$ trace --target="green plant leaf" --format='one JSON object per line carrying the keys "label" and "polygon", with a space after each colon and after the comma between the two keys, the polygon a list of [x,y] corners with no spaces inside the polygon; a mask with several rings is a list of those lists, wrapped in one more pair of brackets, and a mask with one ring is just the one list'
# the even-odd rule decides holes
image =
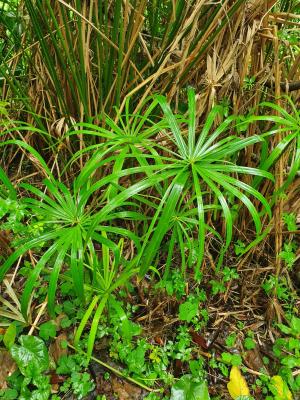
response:
{"label": "green plant leaf", "polygon": [[14,322],[10,324],[5,333],[3,338],[3,342],[6,347],[6,348],[10,349],[12,346],[14,344],[17,332],[16,329],[16,325]]}
{"label": "green plant leaf", "polygon": [[2,181],[4,185],[5,185],[8,192],[10,198],[16,200],[17,198],[16,190],[15,189],[12,184],[10,180],[7,176],[3,169],[0,166],[0,181]]}
{"label": "green plant leaf", "polygon": [[15,344],[11,347],[11,353],[12,357],[16,362],[22,374],[27,377],[32,377],[39,376],[43,372],[48,369],[49,365],[49,357],[47,349],[42,339],[34,336],[30,336],[22,335],[19,339],[20,346]]}
{"label": "green plant leaf", "polygon": [[133,350],[129,353],[127,358],[126,361],[130,372],[135,373],[138,371],[139,374],[142,374],[145,370],[146,367],[145,362],[145,355],[146,351],[145,347],[143,343],[139,344],[137,348]]}
{"label": "green plant leaf", "polygon": [[40,325],[40,329],[39,334],[40,337],[45,340],[49,340],[50,338],[54,338],[56,335],[56,326],[54,322],[53,321],[49,321]]}
{"label": "green plant leaf", "polygon": [[141,331],[141,329],[140,325],[134,323],[128,319],[127,318],[123,320],[120,327],[122,335],[124,339],[130,342],[131,341],[133,336],[135,336],[140,335]]}
{"label": "green plant leaf", "polygon": [[231,360],[231,364],[234,366],[240,366],[242,363],[242,358],[241,356],[237,354],[233,354]]}
{"label": "green plant leaf", "polygon": [[89,335],[88,339],[87,350],[88,360],[90,360],[91,355],[92,357],[93,348],[96,336],[98,326],[100,318],[105,307],[109,296],[108,294],[105,294],[102,298],[96,310],[92,321]]}
{"label": "green plant leaf", "polygon": [[289,327],[283,324],[280,323],[278,324],[277,325],[282,332],[286,334],[290,334],[292,331],[293,330]]}
{"label": "green plant leaf", "polygon": [[231,364],[232,356],[232,354],[227,352],[223,352],[221,356],[222,357],[222,361],[224,361],[226,363]]}
{"label": "green plant leaf", "polygon": [[198,301],[194,300],[189,300],[179,305],[179,318],[180,320],[190,322],[198,313]]}
{"label": "green plant leaf", "polygon": [[281,363],[291,369],[295,368],[296,367],[300,368],[300,357],[288,356],[281,358]]}
{"label": "green plant leaf", "polygon": [[299,336],[300,336],[300,318],[298,318],[294,315],[293,314],[291,321],[291,327],[293,331],[293,334]]}
{"label": "green plant leaf", "polygon": [[256,347],[256,343],[255,342],[252,338],[248,337],[244,340],[244,347],[248,350],[254,349]]}
{"label": "green plant leaf", "polygon": [[3,397],[0,393],[0,399],[3,400],[14,400],[19,398],[18,391],[15,389],[6,388],[3,394]]}
{"label": "green plant leaf", "polygon": [[72,388],[74,392],[74,394],[78,396],[77,398],[80,399],[86,397],[89,392],[93,390],[95,386],[93,381],[91,380],[91,376],[87,372],[81,373],[77,372],[73,372],[71,375]]}
{"label": "green plant leaf", "polygon": [[170,400],[210,400],[207,384],[206,382],[201,382],[201,383],[193,381],[191,375],[184,375],[171,389],[171,395]]}

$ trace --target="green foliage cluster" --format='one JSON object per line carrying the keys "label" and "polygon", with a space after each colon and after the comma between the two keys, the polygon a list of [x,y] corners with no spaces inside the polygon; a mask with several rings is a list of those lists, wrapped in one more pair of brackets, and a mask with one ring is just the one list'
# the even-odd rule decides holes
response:
{"label": "green foliage cluster", "polygon": [[[284,197],[300,170],[300,114],[297,104],[288,96],[270,103],[267,88],[255,93],[261,74],[252,75],[252,64],[235,89],[258,104],[250,109],[251,100],[240,107],[244,115],[235,115],[231,95],[213,96],[215,88],[223,85],[203,74],[201,67],[212,60],[210,51],[216,52],[218,35],[240,35],[240,26],[230,26],[238,12],[245,20],[247,1],[200,3],[192,1],[78,1],[1,0],[0,5],[0,145],[4,160],[21,160],[20,170],[27,175],[16,182],[11,172],[0,167],[0,282],[5,290],[0,296],[1,325],[7,327],[0,339],[16,363],[17,369],[8,379],[9,388],[0,392],[1,399],[56,400],[70,391],[78,400],[93,392],[95,385],[88,368],[94,358],[95,343],[107,339],[109,356],[124,367],[120,373],[104,362],[100,365],[149,391],[159,382],[170,389],[168,400],[209,400],[207,367],[213,369],[227,380],[233,366],[243,371],[246,353],[256,350],[258,341],[254,333],[239,322],[236,329],[229,333],[219,354],[200,353],[197,341],[206,343],[202,333],[209,323],[207,299],[226,298],[231,285],[239,285],[243,272],[225,258],[229,251],[240,258],[266,238],[273,222],[272,211]],[[280,332],[273,345],[271,359],[264,357],[263,364],[283,379],[283,390],[299,393],[300,341],[300,319],[295,306],[298,296],[290,281],[298,260],[298,243],[293,234],[298,231],[297,215],[286,211],[282,220],[288,233],[278,256],[283,266],[283,274],[273,273],[265,277],[260,290],[271,302],[275,297],[285,311],[285,322],[275,326]],[[143,293],[143,282],[150,282],[152,290],[170,297],[176,305],[176,327],[170,340],[158,344],[145,337],[142,326],[133,321],[138,306],[129,306],[133,280]],[[278,24],[278,40],[289,45],[279,47],[278,55],[289,76],[294,69],[290,61],[299,58],[299,31]],[[264,367],[251,389],[270,400],[283,400],[272,378]],[[76,354],[62,355],[55,366],[46,348],[64,329],[69,337],[62,346],[76,349]],[[272,8],[282,16],[291,15],[289,24],[296,23],[299,7],[294,0],[282,0]],[[34,323],[33,310],[36,302],[47,302],[48,309],[34,337],[27,328]],[[210,105],[199,112],[198,93],[211,84]],[[65,378],[57,394],[51,394],[50,374],[54,371]],[[280,182],[273,174],[277,161],[285,158],[287,167]],[[20,279],[20,297],[7,278],[16,266],[12,281]],[[237,236],[241,213],[247,221],[247,231]],[[162,399],[159,390],[146,395],[147,400]],[[276,57],[267,45],[265,59],[272,62]],[[208,280],[202,267],[212,266]],[[35,178],[35,168],[44,179]],[[237,59],[230,68],[236,70]],[[287,47],[292,56],[286,58]]]}
{"label": "green foliage cluster", "polygon": [[[44,191],[28,183],[22,183],[20,187],[31,196],[22,196],[17,204],[17,192],[1,169],[1,178],[8,197],[3,201],[22,211],[15,215],[6,207],[1,214],[5,216],[9,211],[19,222],[25,214],[31,217],[24,222],[27,232],[20,236],[17,248],[2,265],[0,275],[1,280],[17,259],[28,251],[37,248],[45,249],[35,268],[30,272],[21,299],[21,310],[25,320],[29,311],[31,295],[42,271],[51,263],[48,290],[48,305],[50,316],[54,316],[55,296],[63,265],[67,264],[69,268],[67,275],[72,281],[76,295],[84,303],[89,298],[90,303],[78,329],[76,343],[89,319],[94,313],[90,335],[89,354],[91,354],[97,325],[106,303],[111,293],[126,282],[134,273],[143,277],[159,257],[162,241],[169,237],[165,275],[167,279],[172,260],[177,249],[180,253],[182,273],[193,266],[197,280],[204,253],[205,235],[207,231],[220,238],[216,230],[207,225],[205,214],[211,209],[218,215],[223,214],[226,229],[225,242],[220,250],[219,265],[232,240],[233,230],[233,219],[230,208],[236,198],[244,203],[253,219],[257,232],[261,233],[261,218],[250,198],[252,196],[261,202],[266,213],[271,214],[269,203],[255,188],[231,176],[231,172],[272,179],[272,175],[264,168],[258,169],[239,166],[233,160],[237,153],[248,146],[264,140],[262,135],[241,139],[232,134],[222,139],[224,134],[234,126],[235,116],[226,117],[209,135],[217,116],[222,118],[222,107],[216,106],[211,112],[199,135],[196,137],[195,95],[193,89],[188,89],[188,117],[174,115],[162,95],[151,101],[146,113],[137,115],[129,125],[130,114],[120,119],[122,129],[107,117],[108,129],[84,124],[76,133],[95,135],[105,141],[98,145],[94,145],[75,154],[72,161],[88,151],[91,155],[70,187],[54,177],[40,154],[26,143],[18,140],[5,141],[2,145],[14,144],[23,147],[41,164],[47,177],[44,181]],[[165,115],[162,121],[145,129],[145,124],[156,104],[160,104]],[[131,260],[124,259],[122,252],[124,237],[130,238],[134,244],[136,251]],[[166,138],[173,143],[173,150],[149,139],[168,127]],[[144,224],[134,232],[119,224],[120,219],[138,222],[137,226]],[[262,166],[268,168],[279,154],[276,148]],[[96,172],[104,169],[109,165],[112,169],[112,173],[95,179]],[[276,123],[285,122],[287,129],[291,129],[291,123],[281,117],[267,117]],[[121,186],[122,177],[136,181],[128,186]],[[153,210],[144,216],[140,210],[143,205]],[[97,255],[96,242],[102,250],[101,260]],[[149,197],[145,191],[150,188],[157,193]],[[213,202],[208,201],[207,192],[214,198]],[[250,117],[249,122],[262,117]],[[197,259],[193,259],[193,251],[197,252]],[[297,132],[290,134],[290,142]],[[193,236],[188,232],[192,229],[196,232]],[[187,139],[184,135],[187,125]],[[93,308],[98,304],[95,314]]]}
{"label": "green foliage cluster", "polygon": [[[296,140],[299,145],[299,128],[298,113],[294,118],[274,104],[267,104],[272,111],[280,112],[282,116],[249,116],[241,122],[238,116],[225,117],[222,106],[214,106],[200,132],[197,127],[195,92],[188,88],[188,111],[186,115],[174,114],[163,95],[147,100],[145,111],[132,116],[127,108],[125,115],[120,115],[117,123],[107,116],[105,128],[83,123],[65,136],[67,140],[78,134],[100,139],[100,143],[92,144],[74,154],[61,176],[55,177],[40,154],[27,143],[19,140],[6,140],[1,145],[16,145],[28,152],[41,166],[46,178],[42,189],[30,183],[23,183],[16,189],[2,170],[1,208],[3,227],[12,229],[16,237],[14,242],[15,250],[3,263],[0,274],[2,280],[18,258],[30,250],[38,250],[42,254],[34,267],[27,269],[27,280],[21,297],[20,308],[24,321],[29,319],[33,291],[44,279],[47,283],[48,308],[51,318],[55,316],[57,287],[68,285],[85,309],[80,315],[74,343],[78,347],[87,324],[91,323],[86,344],[88,359],[91,357],[101,317],[107,304],[119,310],[112,293],[125,285],[135,275],[142,279],[150,270],[158,274],[159,261],[162,256],[166,258],[164,274],[160,286],[181,299],[185,294],[184,277],[193,268],[196,281],[203,279],[200,270],[204,255],[205,238],[208,233],[221,240],[220,234],[207,220],[208,214],[216,220],[223,216],[225,232],[217,266],[217,280],[211,280],[212,295],[224,293],[229,282],[240,277],[235,269],[227,267],[221,268],[224,256],[233,239],[234,216],[230,209],[245,204],[252,219],[258,236],[262,233],[262,215],[272,215],[269,201],[256,189],[262,179],[274,179],[269,169],[288,146]],[[150,380],[167,379],[168,357],[186,362],[191,361],[190,336],[184,329],[179,332],[176,342],[170,342],[164,352],[150,346],[145,340],[140,339],[136,347],[132,347],[131,338],[140,333],[128,322],[115,329],[112,354],[127,365],[129,374],[138,371]],[[261,161],[260,169],[237,165],[237,155],[249,146],[260,142],[264,148],[270,135],[284,129],[290,132],[277,147]],[[179,308],[179,319],[200,329],[208,322],[207,310],[199,311],[199,304],[205,301],[207,295],[202,291],[197,291],[182,302]],[[241,138],[233,132],[241,125],[245,126],[259,120],[267,120],[276,124],[272,130],[264,134]],[[228,365],[241,365],[241,356],[224,352],[220,361],[210,360],[211,366],[219,367],[224,375],[228,376]],[[85,163],[70,186],[63,182],[64,175],[73,164],[88,155]],[[40,337],[46,340],[56,335],[55,326],[50,322],[40,326]],[[289,242],[280,255],[291,269],[293,262],[293,245]],[[299,152],[297,152],[284,187],[294,178],[299,163]],[[130,258],[124,256],[124,238],[132,240],[134,251]],[[158,105],[165,115],[157,123],[150,120]],[[172,261],[176,256],[180,256],[180,273],[171,271]],[[251,184],[246,184],[239,178],[243,175],[255,176]],[[274,285],[270,277],[263,287],[268,293]],[[66,327],[78,320],[67,317],[61,323]],[[79,375],[73,375],[74,381],[65,385],[76,391],[76,381]],[[296,227],[292,217],[284,216],[289,228]],[[154,367],[148,369],[145,359],[147,351]],[[249,336],[245,341],[245,348],[252,348],[252,340]],[[239,243],[236,252],[242,254],[247,250]],[[263,205],[259,213],[253,199]],[[128,228],[129,224],[120,221],[135,223],[135,230]],[[24,390],[30,382],[39,389],[39,383],[29,380]],[[153,140],[162,133],[163,141]],[[80,390],[88,390],[88,381]],[[20,189],[28,195],[17,195]],[[111,173],[102,174],[109,166]],[[164,253],[163,244],[166,240],[167,247]],[[142,211],[146,206],[148,213]]]}

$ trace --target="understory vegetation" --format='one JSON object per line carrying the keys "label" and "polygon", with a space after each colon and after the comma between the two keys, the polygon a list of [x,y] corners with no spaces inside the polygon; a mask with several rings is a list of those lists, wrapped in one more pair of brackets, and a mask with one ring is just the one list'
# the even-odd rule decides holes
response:
{"label": "understory vegetation", "polygon": [[300,6],[297,0],[168,0],[162,1],[150,0],[0,0],[0,399],[195,400],[295,400],[300,398],[300,107]]}

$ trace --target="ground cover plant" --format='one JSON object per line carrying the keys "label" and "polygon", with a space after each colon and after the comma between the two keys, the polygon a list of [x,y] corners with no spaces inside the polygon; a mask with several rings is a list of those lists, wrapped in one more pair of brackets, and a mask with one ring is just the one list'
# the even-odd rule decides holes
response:
{"label": "ground cover plant", "polygon": [[300,9],[297,1],[139,1],[68,1],[0,0],[0,312],[0,399],[97,399],[196,400],[239,399],[293,400],[300,397],[299,233],[300,99]]}

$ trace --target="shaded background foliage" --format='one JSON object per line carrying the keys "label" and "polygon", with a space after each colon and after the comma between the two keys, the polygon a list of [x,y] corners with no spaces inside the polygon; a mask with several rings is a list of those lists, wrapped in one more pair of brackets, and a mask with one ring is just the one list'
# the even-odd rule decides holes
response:
{"label": "shaded background foliage", "polygon": [[[48,129],[54,121],[62,129],[58,121],[69,121],[73,118],[77,121],[90,121],[94,118],[99,119],[103,112],[114,115],[114,106],[124,106],[124,100],[128,97],[133,97],[132,107],[137,107],[151,93],[158,92],[167,96],[178,108],[182,107],[182,90],[188,85],[194,86],[199,94],[198,111],[199,116],[210,110],[213,104],[228,99],[235,113],[254,107],[266,96],[274,98],[274,87],[268,88],[273,81],[276,54],[274,50],[277,33],[284,25],[286,20],[293,28],[293,20],[288,13],[298,13],[296,1],[283,1],[272,8],[276,1],[231,1],[209,2],[204,0],[188,2],[181,0],[174,2],[138,1],[131,2],[113,1],[40,1],[24,0],[17,8],[17,2],[2,2],[1,21],[3,25],[2,33],[3,53],[1,68],[4,97],[9,89],[24,105],[24,110],[31,111],[48,119]],[[281,70],[281,82],[296,80],[299,59],[296,42],[290,41],[288,46],[281,46],[280,57],[285,60]],[[5,12],[5,4],[16,4],[15,11],[11,7]],[[283,44],[288,33],[281,34]]]}

